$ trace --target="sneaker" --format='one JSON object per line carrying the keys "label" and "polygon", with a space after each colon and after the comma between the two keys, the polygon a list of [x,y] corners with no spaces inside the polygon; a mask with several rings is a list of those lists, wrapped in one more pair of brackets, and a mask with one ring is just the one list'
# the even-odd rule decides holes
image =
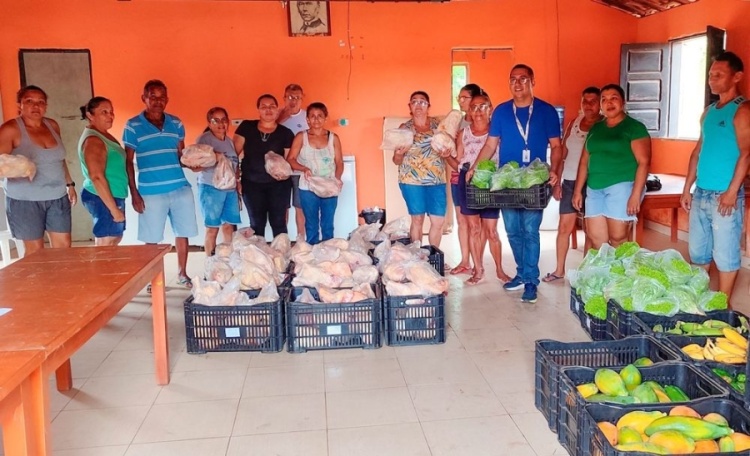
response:
{"label": "sneaker", "polygon": [[524,284],[524,292],[521,298],[523,302],[534,303],[537,301],[537,286],[530,283]]}
{"label": "sneaker", "polygon": [[508,282],[503,285],[503,288],[508,291],[514,291],[519,290],[524,288],[524,283],[520,277],[516,275],[512,280]]}

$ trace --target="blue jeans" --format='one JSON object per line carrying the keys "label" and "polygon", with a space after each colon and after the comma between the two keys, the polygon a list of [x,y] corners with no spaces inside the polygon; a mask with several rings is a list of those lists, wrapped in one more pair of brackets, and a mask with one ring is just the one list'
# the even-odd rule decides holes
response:
{"label": "blue jeans", "polygon": [[542,220],[543,210],[515,209],[502,209],[502,215],[509,242],[517,267],[517,276],[521,278],[524,283],[529,284],[540,285],[539,275],[540,239],[539,230]]}
{"label": "blue jeans", "polygon": [[741,266],[741,250],[740,246],[745,203],[744,190],[741,189],[738,195],[735,207],[730,216],[724,216],[720,215],[718,199],[725,192],[705,190],[696,186],[693,196],[691,209],[689,215],[689,252],[692,263],[706,266],[713,259],[719,271],[724,272],[731,272],[739,270]]}
{"label": "blue jeans", "polygon": [[[305,218],[306,241],[312,245],[333,238],[334,232],[334,216],[337,205],[338,197],[321,198],[311,191],[300,189],[299,191],[301,203]],[[322,239],[319,237],[322,231]]]}

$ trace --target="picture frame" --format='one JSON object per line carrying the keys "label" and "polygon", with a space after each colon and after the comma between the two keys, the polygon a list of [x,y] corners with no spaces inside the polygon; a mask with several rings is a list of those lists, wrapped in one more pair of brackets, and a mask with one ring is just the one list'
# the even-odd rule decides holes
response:
{"label": "picture frame", "polygon": [[289,1],[287,9],[289,37],[317,36],[331,36],[330,15],[330,5],[328,0],[318,0],[314,1],[302,0],[297,1]]}

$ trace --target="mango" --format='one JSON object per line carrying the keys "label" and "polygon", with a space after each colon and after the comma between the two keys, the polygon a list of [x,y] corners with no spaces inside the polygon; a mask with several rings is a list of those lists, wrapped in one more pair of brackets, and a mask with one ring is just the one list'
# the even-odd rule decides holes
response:
{"label": "mango", "polygon": [[729,425],[726,419],[721,415],[717,413],[710,413],[703,416],[703,420],[712,423],[722,426],[729,426]]}
{"label": "mango", "polygon": [[664,448],[671,454],[688,454],[693,452],[695,448],[695,441],[679,432],[674,430],[663,431],[657,432],[650,436],[648,442]]}
{"label": "mango", "polygon": [[632,364],[636,367],[641,367],[650,366],[654,364],[652,360],[646,357],[636,359]]}
{"label": "mango", "polygon": [[638,386],[631,392],[631,396],[639,400],[640,403],[648,404],[660,402],[654,389],[653,389],[648,385],[642,385],[644,384]]}
{"label": "mango", "polygon": [[650,443],[643,442],[641,443],[633,443],[621,445],[617,445],[615,448],[620,451],[627,452],[646,452],[653,453],[661,455],[666,455],[670,453],[666,449]]}
{"label": "mango", "polygon": [[734,451],[743,451],[750,450],[750,438],[747,434],[736,432],[729,436],[732,440],[734,444]]}
{"label": "mango", "polygon": [[735,450],[735,445],[733,440],[729,436],[725,436],[719,439],[719,446],[720,452],[725,453],[734,452]]}
{"label": "mango", "polygon": [[594,383],[586,383],[588,384],[583,384],[576,387],[578,391],[584,398],[588,398],[588,397],[598,393],[599,391],[597,387]]}
{"label": "mango", "polygon": [[628,391],[633,391],[636,387],[640,385],[642,381],[642,377],[640,372],[636,366],[630,364],[621,370],[619,374],[622,379],[625,386]]}
{"label": "mango", "polygon": [[666,394],[664,389],[661,385],[654,381],[647,381],[642,383],[649,386],[656,391],[659,391],[665,394]]}
{"label": "mango", "polygon": [[697,418],[701,418],[701,415],[693,409],[687,406],[676,406],[669,411],[669,416],[685,416]]}
{"label": "mango", "polygon": [[618,440],[619,432],[617,428],[614,424],[607,422],[599,422],[597,425],[602,432],[605,436],[609,443],[613,446],[617,444]]}
{"label": "mango", "polygon": [[598,369],[595,374],[595,383],[600,392],[609,396],[628,396],[628,392],[622,379],[618,373],[610,369]]}
{"label": "mango", "polygon": [[694,454],[707,453],[718,453],[720,450],[718,443],[714,440],[701,440],[695,442],[695,447]]}
{"label": "mango", "polygon": [[617,444],[640,443],[644,441],[641,434],[633,428],[627,426],[619,429],[618,439]]}
{"label": "mango", "polygon": [[653,389],[654,392],[658,399],[660,403],[671,403],[672,401],[669,397],[664,391],[657,389]]}
{"label": "mango", "polygon": [[621,417],[616,424],[617,428],[621,429],[625,427],[629,427],[641,434],[645,433],[645,429],[653,422],[658,419],[665,417],[665,413],[657,411],[650,412],[642,411],[634,411],[626,414]]}

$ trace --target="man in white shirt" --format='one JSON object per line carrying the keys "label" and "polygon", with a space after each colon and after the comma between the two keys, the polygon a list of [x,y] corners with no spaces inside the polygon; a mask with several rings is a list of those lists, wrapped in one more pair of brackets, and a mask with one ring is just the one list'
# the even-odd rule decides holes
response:
{"label": "man in white shirt", "polygon": [[[309,128],[306,116],[306,111],[302,109],[302,104],[304,96],[303,90],[301,86],[297,84],[289,84],[285,89],[283,98],[285,103],[284,107],[281,111],[277,122],[282,125],[288,128],[296,135],[296,134]],[[295,209],[295,219],[297,230],[297,239],[305,240],[305,221],[299,197],[299,184],[300,172],[294,171],[292,177],[293,188],[292,191],[292,205]]]}

